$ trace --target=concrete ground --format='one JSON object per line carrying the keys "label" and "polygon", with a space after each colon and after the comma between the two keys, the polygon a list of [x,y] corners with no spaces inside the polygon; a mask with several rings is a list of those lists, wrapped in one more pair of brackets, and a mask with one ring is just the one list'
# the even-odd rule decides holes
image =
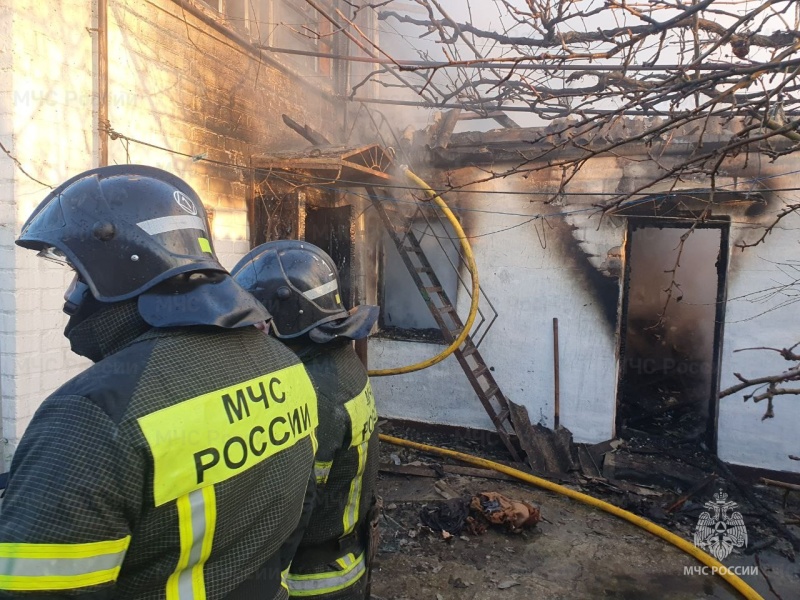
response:
{"label": "concrete ground", "polygon": [[[375,598],[387,600],[472,600],[585,599],[614,598],[628,600],[655,599],[729,599],[741,597],[718,576],[693,572],[692,567],[702,566],[695,559],[666,542],[618,518],[573,500],[523,484],[448,474],[444,479],[457,493],[474,494],[483,491],[497,491],[511,498],[529,501],[539,507],[544,521],[520,535],[493,529],[480,536],[462,535],[447,540],[420,525],[418,515],[422,506],[444,500],[434,489],[435,478],[387,474],[381,474],[378,487],[385,505],[381,544],[374,569],[372,593]],[[758,559],[762,573],[741,577],[765,598],[800,599],[800,566],[772,550],[759,551],[758,558],[736,551],[724,561],[726,565],[755,566]]]}

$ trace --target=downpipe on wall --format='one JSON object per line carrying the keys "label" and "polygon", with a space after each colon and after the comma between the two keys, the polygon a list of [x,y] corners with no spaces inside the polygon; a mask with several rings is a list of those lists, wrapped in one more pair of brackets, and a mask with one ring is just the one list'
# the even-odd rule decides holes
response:
{"label": "downpipe on wall", "polygon": [[109,83],[108,68],[109,64],[108,47],[108,0],[97,0],[96,6],[97,18],[97,46],[98,50],[97,63],[97,84],[98,98],[97,121],[98,149],[98,167],[108,166],[109,144],[108,131],[110,126],[109,117]]}

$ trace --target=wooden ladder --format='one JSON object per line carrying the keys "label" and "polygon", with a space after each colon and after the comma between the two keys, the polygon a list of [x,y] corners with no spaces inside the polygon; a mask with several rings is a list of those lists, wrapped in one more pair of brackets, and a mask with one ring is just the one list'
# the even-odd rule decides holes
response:
{"label": "wooden ladder", "polygon": [[[420,244],[420,240],[412,229],[413,217],[407,226],[396,227],[380,199],[373,188],[367,187],[369,197],[413,280],[441,331],[446,343],[452,343],[463,330],[464,325],[424,252]],[[454,354],[493,423],[503,443],[517,462],[522,462],[518,452],[510,437],[514,432],[507,398],[503,394],[481,354],[472,336],[468,335]]]}

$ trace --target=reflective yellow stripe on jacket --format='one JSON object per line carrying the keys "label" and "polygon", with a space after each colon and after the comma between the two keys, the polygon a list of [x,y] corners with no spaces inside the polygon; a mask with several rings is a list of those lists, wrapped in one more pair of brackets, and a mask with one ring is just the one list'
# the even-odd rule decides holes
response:
{"label": "reflective yellow stripe on jacket", "polygon": [[317,484],[319,485],[327,483],[328,478],[334,461],[315,461],[314,468],[315,476]]}
{"label": "reflective yellow stripe on jacket", "polygon": [[28,591],[69,590],[115,582],[130,542],[130,535],[118,540],[76,544],[0,543],[0,590]]}
{"label": "reflective yellow stripe on jacket", "polygon": [[178,498],[177,503],[181,550],[178,566],[167,582],[166,595],[167,600],[206,600],[206,594],[203,567],[210,554],[216,522],[216,498],[213,486],[208,486]]}
{"label": "reflective yellow stripe on jacket", "polygon": [[351,426],[351,442],[350,447],[358,446],[369,439],[377,423],[377,415],[374,398],[370,383],[368,380],[365,387],[360,394],[346,402],[344,406],[347,411],[350,418]]}
{"label": "reflective yellow stripe on jacket", "polygon": [[360,394],[344,404],[350,418],[351,426],[351,448],[356,448],[358,459],[357,472],[351,481],[347,503],[342,517],[343,535],[348,535],[354,530],[359,514],[363,475],[365,468],[369,441],[377,422],[377,414],[373,395],[369,380]]}
{"label": "reflective yellow stripe on jacket", "polygon": [[343,570],[303,575],[291,574],[287,577],[291,597],[304,597],[328,594],[344,589],[356,583],[366,572],[365,558],[363,553],[356,558],[354,554],[350,553],[336,561]]}
{"label": "reflective yellow stripe on jacket", "polygon": [[289,586],[288,581],[290,569],[290,567],[288,567],[282,571],[281,572],[281,587],[286,590],[289,591]]}

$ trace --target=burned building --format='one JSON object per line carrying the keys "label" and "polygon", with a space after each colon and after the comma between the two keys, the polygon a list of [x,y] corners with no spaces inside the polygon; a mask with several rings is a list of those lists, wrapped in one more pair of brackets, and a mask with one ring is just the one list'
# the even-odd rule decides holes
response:
{"label": "burned building", "polygon": [[[358,107],[348,105],[343,96],[345,83],[369,71],[369,65],[344,63],[308,54],[361,54],[344,36],[310,36],[308,32],[332,32],[333,4],[321,1],[322,12],[289,0],[220,1],[172,0],[22,1],[4,7],[0,19],[5,34],[0,55],[1,140],[4,153],[0,166],[0,270],[0,394],[2,398],[2,435],[6,467],[26,426],[42,399],[86,364],[71,354],[61,332],[66,322],[60,299],[71,275],[13,246],[25,218],[54,186],[81,171],[104,164],[139,163],[163,168],[185,179],[200,194],[211,214],[215,251],[229,268],[251,247],[247,216],[258,193],[250,157],[275,148],[303,148],[307,142],[284,127],[281,115],[288,114],[335,140],[357,139],[361,133],[352,120]],[[370,30],[374,14],[364,10],[356,22]],[[374,93],[368,84],[361,92]]]}
{"label": "burned building", "polygon": [[[10,159],[0,163],[3,197],[0,214],[0,388],[5,460],[9,459],[39,401],[83,366],[58,335],[65,321],[59,298],[70,276],[13,247],[24,219],[53,185],[82,170],[102,164],[133,162],[161,167],[188,180],[211,209],[215,251],[229,268],[253,246],[270,239],[306,239],[326,249],[341,269],[345,301],[382,305],[381,321],[369,342],[369,367],[380,370],[417,363],[437,354],[451,342],[469,311],[471,279],[453,225],[430,208],[419,188],[401,175],[405,164],[443,194],[469,239],[480,274],[479,314],[461,353],[422,371],[374,379],[379,412],[385,417],[493,431],[509,419],[508,400],[527,409],[529,420],[552,428],[557,417],[580,442],[598,442],[632,431],[703,443],[728,462],[780,470],[800,470],[787,456],[798,453],[793,428],[800,408],[788,400],[776,407],[780,418],[761,420],[765,408],[737,397],[717,400],[717,390],[736,382],[734,372],[752,376],[784,368],[782,357],[745,348],[789,346],[796,342],[791,295],[795,215],[773,230],[765,243],[741,252],[740,245],[758,240],[778,209],[791,200],[799,162],[789,154],[771,161],[754,150],[726,159],[714,184],[702,177],[664,178],[668,164],[697,151],[699,136],[689,129],[643,144],[624,144],[586,159],[565,185],[550,131],[540,128],[456,133],[421,129],[398,133],[408,121],[381,118],[348,100],[346,91],[375,65],[333,59],[337,55],[366,56],[366,50],[344,35],[334,35],[335,12],[285,0],[234,2],[105,0],[74,2],[18,2],[0,17],[9,33],[1,58],[3,147]],[[723,142],[729,134],[722,124],[703,143]],[[609,208],[607,199],[630,194],[624,202]],[[369,82],[359,90],[369,95],[380,92]],[[604,140],[629,134],[606,130]],[[358,19],[375,19],[373,11],[361,11]]]}
{"label": "burned building", "polygon": [[[761,420],[765,406],[742,402],[741,396],[717,399],[717,391],[736,382],[736,371],[752,376],[782,368],[782,358],[744,348],[793,345],[795,332],[784,328],[792,309],[784,294],[771,293],[779,282],[794,283],[785,268],[796,240],[787,221],[757,248],[742,248],[758,239],[786,201],[797,159],[787,157],[768,163],[756,154],[733,157],[722,165],[714,189],[702,177],[657,182],[661,171],[694,151],[699,140],[686,130],[646,152],[631,144],[587,160],[564,187],[561,171],[536,158],[548,141],[543,128],[454,133],[446,147],[432,145],[430,131],[421,131],[402,153],[415,159],[410,166],[445,195],[470,241],[480,273],[480,312],[469,341],[454,357],[425,370],[374,380],[381,415],[407,420],[480,429],[512,428],[505,401],[526,407],[530,420],[552,428],[557,418],[582,442],[598,442],[616,436],[643,435],[702,445],[731,463],[788,471],[797,467],[788,457],[796,451],[791,431],[796,408],[791,402],[780,403],[781,419]],[[380,329],[370,338],[369,367],[378,370],[416,363],[441,351],[454,337],[443,316],[452,306],[463,321],[471,303],[469,277],[455,233],[402,176],[398,157],[377,146],[351,150],[312,150],[299,156],[279,153],[256,158],[266,180],[292,180],[301,214],[290,214],[281,227],[308,239],[308,223],[327,218],[326,237],[313,239],[325,248],[345,248],[352,261],[345,271],[352,301],[381,303]],[[643,188],[616,206],[606,206],[605,199]],[[728,134],[721,125],[714,134],[721,144]],[[560,335],[559,358],[554,358],[554,335]]]}

